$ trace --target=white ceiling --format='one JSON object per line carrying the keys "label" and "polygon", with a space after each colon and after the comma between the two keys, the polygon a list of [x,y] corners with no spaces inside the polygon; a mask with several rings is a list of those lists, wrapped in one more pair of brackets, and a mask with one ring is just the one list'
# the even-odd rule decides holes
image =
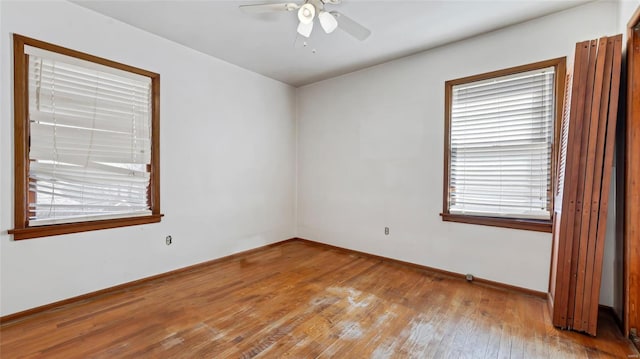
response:
{"label": "white ceiling", "polygon": [[526,0],[394,1],[345,0],[339,5],[326,5],[327,9],[338,10],[372,30],[372,35],[362,43],[339,29],[327,35],[316,24],[307,47],[295,48],[297,18],[295,12],[252,15],[240,11],[237,5],[279,1],[244,0],[232,1],[203,0],[191,1],[162,0],[158,1],[126,0],[115,1],[74,0],[80,5],[228,62],[294,86],[299,86],[342,74],[397,58],[575,6],[586,0]]}

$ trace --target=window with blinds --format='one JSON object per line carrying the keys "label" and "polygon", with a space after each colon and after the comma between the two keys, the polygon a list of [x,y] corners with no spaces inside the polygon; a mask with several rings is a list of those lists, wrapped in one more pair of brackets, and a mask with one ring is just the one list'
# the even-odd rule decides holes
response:
{"label": "window with blinds", "polygon": [[[26,152],[23,156],[25,174],[24,183],[24,218],[20,221],[16,218],[16,227],[32,227],[152,216],[160,213],[154,206],[157,181],[152,181],[158,154],[153,152],[154,127],[155,115],[153,76],[134,72],[108,65],[93,61],[86,59],[55,51],[55,45],[31,46],[27,37],[22,46],[24,63],[17,64],[16,71],[23,71],[26,79],[23,90],[27,96],[20,105],[26,107],[24,130],[26,137]],[[73,55],[73,50],[61,49]],[[16,178],[17,183],[24,179]]]}
{"label": "window with blinds", "polygon": [[447,82],[448,102],[447,164],[446,203],[445,214],[532,220],[550,220],[552,208],[552,161],[556,111],[556,66],[545,64],[547,66],[523,71],[520,67],[514,71],[486,77],[481,76]]}

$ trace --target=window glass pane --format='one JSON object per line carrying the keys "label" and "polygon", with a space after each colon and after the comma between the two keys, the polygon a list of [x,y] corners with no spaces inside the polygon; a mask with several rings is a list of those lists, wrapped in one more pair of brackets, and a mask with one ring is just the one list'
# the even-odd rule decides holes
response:
{"label": "window glass pane", "polygon": [[151,151],[151,78],[39,49],[28,48],[29,129],[30,133],[29,164],[29,225],[34,226],[47,224],[150,215],[149,190]]}
{"label": "window glass pane", "polygon": [[511,218],[550,219],[551,173],[551,151],[554,134],[555,94],[554,66],[547,68],[452,86],[450,121],[449,213]]}

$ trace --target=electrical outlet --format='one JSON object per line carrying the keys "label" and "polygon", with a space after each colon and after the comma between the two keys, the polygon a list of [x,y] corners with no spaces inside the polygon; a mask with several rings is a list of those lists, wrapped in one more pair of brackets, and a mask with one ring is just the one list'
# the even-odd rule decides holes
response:
{"label": "electrical outlet", "polygon": [[389,227],[385,227],[384,231],[385,235],[389,235],[390,232]]}
{"label": "electrical outlet", "polygon": [[166,245],[171,245],[172,243],[172,236],[168,235],[167,237],[166,235]]}

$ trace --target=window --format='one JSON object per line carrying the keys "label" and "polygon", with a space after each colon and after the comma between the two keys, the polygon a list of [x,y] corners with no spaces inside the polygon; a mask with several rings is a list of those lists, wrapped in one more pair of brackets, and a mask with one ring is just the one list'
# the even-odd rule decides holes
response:
{"label": "window", "polygon": [[9,231],[17,239],[23,239],[156,222],[160,222],[159,182],[159,75],[154,73],[14,34],[14,86],[15,190],[15,228]]}
{"label": "window", "polygon": [[443,220],[550,232],[553,203],[552,180],[555,168],[554,144],[556,140],[556,119],[560,118],[564,90],[565,58],[561,58],[446,82],[444,201]]}

